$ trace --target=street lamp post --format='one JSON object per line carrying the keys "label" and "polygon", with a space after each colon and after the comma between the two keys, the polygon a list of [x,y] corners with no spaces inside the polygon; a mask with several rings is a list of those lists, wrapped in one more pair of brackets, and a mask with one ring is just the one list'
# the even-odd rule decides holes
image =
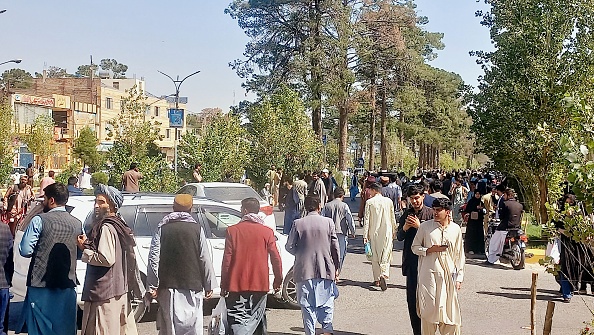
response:
{"label": "street lamp post", "polygon": [[9,63],[17,63],[17,64],[22,62],[22,59],[12,59],[14,60],[4,61],[6,62],[1,62],[0,65],[6,64]]}
{"label": "street lamp post", "polygon": [[[190,77],[201,72],[197,71],[188,75],[180,81],[179,79],[179,75],[174,79],[170,76],[158,70],[156,70],[160,73],[164,75],[170,79],[174,83],[175,89],[175,106],[176,112],[179,108],[179,94],[180,88],[183,82]],[[179,129],[175,128],[174,145],[174,170],[177,177],[178,171],[178,154],[177,150],[178,134],[178,130]]]}

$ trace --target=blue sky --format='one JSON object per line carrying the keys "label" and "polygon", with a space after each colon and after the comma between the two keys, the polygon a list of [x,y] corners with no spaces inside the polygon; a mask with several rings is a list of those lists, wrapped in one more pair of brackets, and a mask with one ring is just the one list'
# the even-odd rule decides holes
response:
{"label": "blue sky", "polygon": [[[170,75],[182,77],[197,70],[202,72],[183,83],[180,95],[189,97],[188,110],[195,112],[207,107],[220,107],[225,110],[235,102],[245,99],[245,92],[241,87],[241,81],[228,66],[228,62],[241,57],[247,39],[235,21],[223,13],[230,0],[141,1],[135,0],[74,1],[58,0],[47,1],[37,0],[2,0],[0,4],[0,9],[7,9],[0,17],[0,62],[16,58],[24,59],[18,66],[32,73],[43,71],[44,64],[62,67],[73,73],[80,64],[88,64],[90,54],[97,64],[101,58],[113,58],[129,66],[128,77],[145,77],[147,91],[157,95],[165,95],[175,92],[170,80],[156,71],[160,70]],[[475,0],[417,0],[418,12],[430,19],[426,30],[443,32],[446,47],[431,65],[459,73],[468,84],[476,85],[476,78],[483,73],[467,52],[471,50],[491,50],[488,30],[479,24],[479,19],[474,17],[475,10],[485,8],[484,4]],[[0,72],[10,68],[12,64],[0,65]]]}

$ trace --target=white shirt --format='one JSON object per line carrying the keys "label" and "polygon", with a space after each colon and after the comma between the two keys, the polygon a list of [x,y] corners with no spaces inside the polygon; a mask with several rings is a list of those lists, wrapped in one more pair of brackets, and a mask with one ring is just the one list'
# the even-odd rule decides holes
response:
{"label": "white shirt", "polygon": [[84,173],[84,172],[80,175],[79,180],[79,187],[82,189],[90,189],[92,188],[91,181],[91,175],[88,173]]}

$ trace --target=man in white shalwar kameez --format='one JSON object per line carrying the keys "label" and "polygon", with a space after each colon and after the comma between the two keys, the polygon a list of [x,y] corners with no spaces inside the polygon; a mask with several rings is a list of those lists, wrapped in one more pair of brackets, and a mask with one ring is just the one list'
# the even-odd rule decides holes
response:
{"label": "man in white shalwar kameez", "polygon": [[369,242],[372,250],[372,267],[374,284],[380,286],[384,292],[387,288],[386,280],[389,278],[389,272],[392,258],[393,240],[397,231],[397,226],[394,213],[394,206],[392,200],[381,195],[381,186],[377,183],[373,183],[370,187],[371,196],[367,201],[365,205],[364,218],[364,234],[363,232],[364,243]]}
{"label": "man in white shalwar kameez", "polygon": [[457,292],[461,287],[465,262],[462,234],[459,225],[453,223],[451,215],[451,204],[449,199],[439,198],[433,200],[434,220],[425,221],[419,227],[411,248],[413,252],[419,256],[418,271],[417,302],[417,311],[421,320],[421,335],[435,335],[438,329],[441,335],[460,335],[461,315]]}

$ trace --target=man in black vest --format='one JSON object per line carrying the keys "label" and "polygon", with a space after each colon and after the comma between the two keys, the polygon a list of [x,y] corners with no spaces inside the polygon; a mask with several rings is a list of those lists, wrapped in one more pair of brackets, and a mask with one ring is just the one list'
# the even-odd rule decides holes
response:
{"label": "man in black vest", "polygon": [[199,335],[203,334],[203,293],[207,299],[212,297],[213,290],[217,285],[216,278],[204,230],[194,219],[190,214],[193,206],[192,196],[185,194],[179,194],[174,198],[173,213],[165,216],[159,224],[151,243],[147,276],[148,290],[152,297],[157,299],[159,303],[158,321],[159,329],[159,334],[171,335],[176,334]]}
{"label": "man in black vest", "polygon": [[418,184],[413,184],[408,189],[407,194],[409,202],[411,206],[405,210],[400,219],[397,235],[397,239],[404,242],[404,247],[402,255],[402,271],[404,276],[406,276],[406,296],[410,320],[414,335],[421,335],[421,321],[417,313],[416,302],[416,295],[418,275],[417,269],[418,261],[418,256],[413,253],[411,247],[419,227],[422,222],[434,218],[433,209],[424,205],[425,191],[424,187]]}
{"label": "man in black vest", "polygon": [[32,257],[27,277],[27,291],[20,324],[17,328],[17,333],[22,330],[23,322],[27,324],[29,334],[59,334],[72,335],[76,334],[76,282],[77,236],[82,233],[82,223],[66,211],[65,206],[68,200],[69,194],[66,186],[60,183],[54,183],[44,188],[43,213],[33,217],[26,230],[19,246],[20,254],[24,257]]}

